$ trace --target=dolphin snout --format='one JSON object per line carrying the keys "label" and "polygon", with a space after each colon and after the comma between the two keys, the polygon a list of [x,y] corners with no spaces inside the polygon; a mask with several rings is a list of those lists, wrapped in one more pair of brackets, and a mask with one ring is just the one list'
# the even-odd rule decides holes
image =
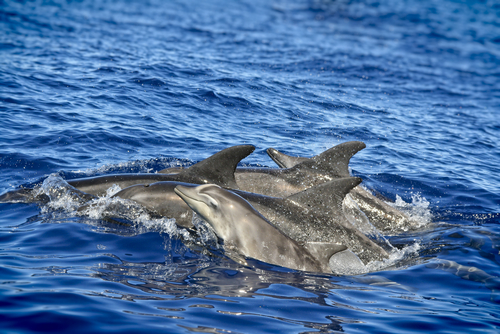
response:
{"label": "dolphin snout", "polygon": [[179,185],[174,188],[174,192],[182,198],[184,199],[187,198],[195,199],[199,196],[197,196],[196,187],[188,187]]}

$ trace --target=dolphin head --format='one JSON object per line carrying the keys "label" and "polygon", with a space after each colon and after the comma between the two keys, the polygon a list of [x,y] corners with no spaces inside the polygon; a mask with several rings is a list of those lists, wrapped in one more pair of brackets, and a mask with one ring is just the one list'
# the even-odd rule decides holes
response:
{"label": "dolphin head", "polygon": [[233,233],[235,222],[243,218],[244,207],[247,206],[251,207],[246,201],[237,195],[218,186],[210,184],[194,187],[176,186],[174,190],[188,205],[194,211],[210,224],[220,238],[225,239],[229,238]]}

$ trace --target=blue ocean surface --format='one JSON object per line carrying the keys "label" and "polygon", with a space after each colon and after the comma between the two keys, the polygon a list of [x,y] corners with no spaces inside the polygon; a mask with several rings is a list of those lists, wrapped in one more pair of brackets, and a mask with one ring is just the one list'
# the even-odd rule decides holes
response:
{"label": "blue ocean surface", "polygon": [[173,220],[139,217],[120,225],[96,215],[79,215],[73,200],[61,197],[46,203],[0,203],[0,333],[277,333],[500,333],[500,27],[500,4],[492,0],[352,0],[126,1],[22,1],[0,0],[0,194],[23,187],[53,188],[69,179],[119,173],[156,172],[167,167],[188,166],[232,145],[251,144],[257,148],[241,165],[277,167],[264,151],[271,146],[290,155],[310,157],[340,143],[353,140],[365,141],[367,147],[350,159],[352,174],[361,177],[365,188],[381,196],[420,223],[418,229],[384,238],[393,248],[391,259],[371,272],[349,277],[297,271],[253,260],[245,267],[220,253],[216,257],[185,245]]}

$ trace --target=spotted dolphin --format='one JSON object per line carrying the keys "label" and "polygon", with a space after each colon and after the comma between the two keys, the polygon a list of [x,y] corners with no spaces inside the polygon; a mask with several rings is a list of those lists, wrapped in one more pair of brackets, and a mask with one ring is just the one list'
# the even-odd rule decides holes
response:
{"label": "spotted dolphin", "polygon": [[[313,158],[305,159],[300,163],[288,168],[237,168],[234,173],[234,178],[237,185],[230,188],[277,197],[285,197],[322,183],[330,181],[336,178],[345,177],[349,177],[348,164],[351,157],[356,153],[366,147],[365,143],[358,141],[353,141],[340,144],[328,150]],[[174,167],[165,169],[157,173],[182,173],[183,169]]]}
{"label": "spotted dolphin", "polygon": [[[381,232],[385,234],[391,234],[397,232],[402,232],[411,228],[411,222],[408,216],[404,213],[389,205],[360,186],[356,186],[349,194],[347,201],[352,199],[360,210],[364,212],[371,223]],[[287,155],[273,148],[266,149],[270,158],[277,163],[280,167],[285,169],[296,168],[303,165],[310,165],[316,161],[321,160],[323,155],[331,150],[335,151],[340,148],[340,151],[345,151],[344,146],[353,146],[361,149],[365,147],[358,142],[347,142],[336,146],[312,158],[298,157]],[[339,163],[337,172],[340,177],[344,177],[349,175],[348,167],[344,160]],[[349,154],[349,151],[346,151],[346,158]]]}

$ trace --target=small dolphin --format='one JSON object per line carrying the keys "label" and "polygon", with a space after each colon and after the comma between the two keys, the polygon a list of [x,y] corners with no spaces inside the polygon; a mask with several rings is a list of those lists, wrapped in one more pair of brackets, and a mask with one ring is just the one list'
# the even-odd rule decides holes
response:
{"label": "small dolphin", "polygon": [[[407,215],[374,196],[370,193],[360,186],[356,186],[349,194],[360,210],[364,212],[372,224],[380,231],[385,234],[390,234],[396,232],[402,232],[411,228],[411,221]],[[316,161],[324,159],[325,155],[333,153],[343,155],[336,151],[345,152],[344,159],[340,159],[338,166],[338,172],[339,176],[344,177],[349,175],[348,167],[347,165],[350,158],[349,154],[356,149],[349,151],[344,147],[356,147],[361,149],[366,146],[360,142],[346,142],[338,145],[318,155],[311,158],[289,156],[273,148],[266,149],[271,159],[277,163],[282,169],[299,168],[304,165],[310,165]],[[348,156],[347,163],[345,160]],[[239,178],[237,181],[240,184]]]}
{"label": "small dolphin", "polygon": [[319,272],[332,273],[328,261],[335,254],[346,250],[345,246],[333,244],[323,245],[323,254],[316,252],[316,257],[304,246],[284,235],[260,214],[246,201],[241,197],[216,185],[203,185],[195,187],[176,186],[174,191],[196,212],[211,225],[218,237],[223,240],[226,251],[233,252],[265,262],[297,270]]}

